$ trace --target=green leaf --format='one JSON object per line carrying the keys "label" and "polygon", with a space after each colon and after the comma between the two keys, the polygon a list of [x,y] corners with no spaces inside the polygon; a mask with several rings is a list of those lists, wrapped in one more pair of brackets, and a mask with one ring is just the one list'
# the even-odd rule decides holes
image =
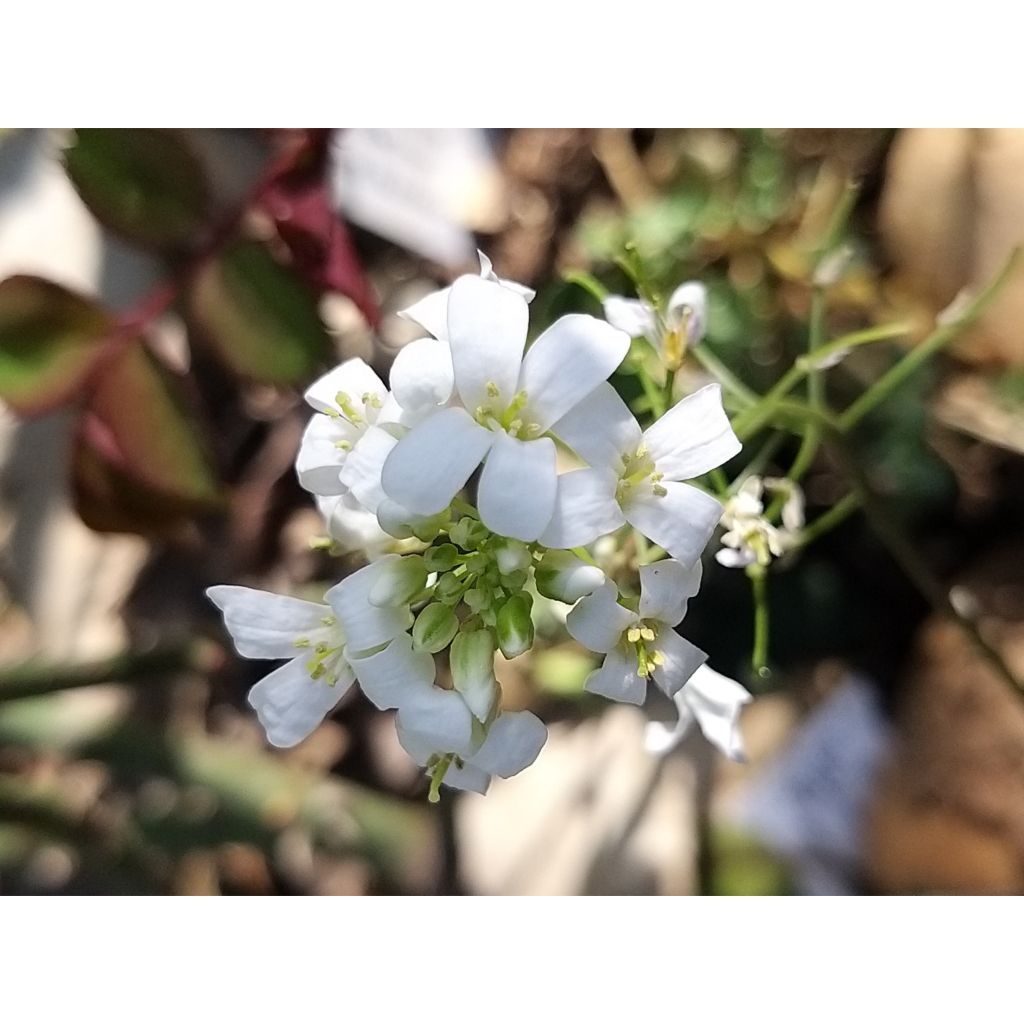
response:
{"label": "green leaf", "polygon": [[175,246],[186,242],[204,226],[208,216],[209,192],[201,163],[177,132],[161,129],[77,129],[75,142],[64,154],[68,174],[84,202],[101,223],[132,241],[157,247]]}
{"label": "green leaf", "polygon": [[246,241],[233,245],[202,269],[191,291],[191,307],[198,324],[222,361],[236,374],[257,381],[276,384],[306,384],[332,357],[333,347],[317,311],[315,296],[286,268],[276,262],[264,244]]}
{"label": "green leaf", "polygon": [[54,407],[75,395],[104,351],[104,343],[114,326],[114,318],[96,303],[43,279],[29,276],[14,276],[0,282],[0,396],[21,414],[35,414]]}
{"label": "green leaf", "polygon": [[180,381],[159,364],[144,346],[135,342],[105,368],[84,414],[73,455],[73,476],[78,512],[89,527],[103,531],[161,533],[174,529],[191,517],[217,508],[221,501],[220,488],[209,462],[202,437],[186,403]]}

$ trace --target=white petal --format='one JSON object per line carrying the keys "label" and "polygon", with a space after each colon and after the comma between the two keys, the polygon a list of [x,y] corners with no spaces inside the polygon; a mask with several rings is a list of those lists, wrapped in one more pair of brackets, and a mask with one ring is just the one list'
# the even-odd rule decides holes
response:
{"label": "white petal", "polygon": [[535,541],[549,524],[554,509],[557,484],[556,451],[554,443],[550,438],[522,441],[496,430],[493,444],[487,457],[478,487],[478,508],[482,522],[495,534],[524,541]]}
{"label": "white petal", "polygon": [[389,498],[419,515],[432,515],[443,510],[466,483],[494,441],[492,433],[476,423],[463,408],[448,408],[434,414],[413,428],[398,443],[384,464],[382,475],[383,489]]}
{"label": "white petal", "polygon": [[715,557],[716,561],[724,567],[733,568],[744,568],[756,562],[756,556],[752,550],[747,548],[734,549],[730,547],[723,547],[716,552]]}
{"label": "white petal", "polygon": [[532,301],[536,294],[534,290],[512,280],[499,278],[493,270],[492,262],[486,254],[478,250],[478,255],[480,262],[480,276],[485,279],[496,282],[522,296],[528,303]]}
{"label": "white petal", "polygon": [[398,442],[390,433],[378,426],[370,426],[356,443],[345,460],[340,472],[341,481],[351,492],[362,507],[374,514],[386,496],[381,483],[383,467],[388,457]]}
{"label": "white petal", "polygon": [[603,303],[603,311],[608,322],[631,337],[646,337],[653,340],[657,327],[656,317],[650,307],[644,301],[612,295],[606,298]]}
{"label": "white petal", "polygon": [[399,742],[417,763],[424,764],[432,755],[453,753],[461,757],[469,757],[473,746],[473,716],[461,697],[454,691],[433,687],[413,695],[399,708],[396,721]]}
{"label": "white petal", "polygon": [[683,282],[670,296],[667,306],[667,318],[674,328],[679,326],[685,309],[689,308],[691,318],[688,325],[687,338],[689,344],[696,344],[704,337],[707,325],[707,289],[700,281]]}
{"label": "white petal", "polygon": [[338,547],[340,554],[360,552],[369,560],[390,551],[395,542],[395,538],[382,530],[378,523],[377,517],[362,507],[349,495],[336,496],[317,496],[316,504],[326,522],[328,534]]}
{"label": "white petal", "polygon": [[739,761],[745,759],[744,745],[739,727],[739,719],[742,706],[752,699],[751,694],[737,682],[716,672],[709,667],[703,666],[695,672],[689,683],[676,695],[676,702],[682,700],[695,717],[705,737],[730,759]]}
{"label": "white petal", "polygon": [[722,465],[739,452],[742,446],[732,429],[722,404],[721,389],[718,384],[711,384],[684,398],[644,432],[644,441],[657,468],[668,480],[684,480],[691,479]]}
{"label": "white petal", "polygon": [[571,636],[589,650],[600,653],[610,652],[618,643],[623,632],[636,620],[637,616],[617,602],[618,590],[614,583],[608,581],[593,593],[581,599],[567,617],[566,626]]}
{"label": "white petal", "polygon": [[298,657],[266,676],[248,691],[248,702],[253,707],[270,743],[278,747],[293,747],[311,734],[349,689],[355,677],[347,669],[333,686],[321,680],[312,679],[305,665],[305,657]]}
{"label": "white petal", "polygon": [[452,394],[454,379],[450,348],[445,342],[432,339],[420,339],[407,344],[400,350],[393,363],[390,374],[390,381],[394,397],[403,409],[413,411],[446,403]]}
{"label": "white petal", "polygon": [[566,549],[585,545],[596,539],[621,527],[626,520],[615,498],[616,477],[606,470],[587,469],[569,472],[558,477],[553,514],[547,527],[540,537],[545,547]]}
{"label": "white petal", "polygon": [[404,633],[397,637],[382,650],[366,657],[349,656],[350,662],[365,696],[379,709],[399,708],[413,696],[432,685],[435,677],[435,664],[432,655],[413,649],[411,637]]}
{"label": "white petal", "polygon": [[[496,283],[465,275],[453,283],[448,305],[448,331],[457,390],[466,408],[473,410],[494,401],[503,408],[509,404],[516,393],[528,325],[528,305],[522,297]],[[487,393],[489,383],[498,386],[499,398],[491,399]]]}
{"label": "white petal", "polygon": [[296,458],[296,472],[301,486],[314,494],[333,495],[344,493],[345,487],[340,480],[340,469],[348,453],[337,446],[337,441],[347,441],[351,446],[357,441],[360,432],[346,421],[315,413],[305,428]]}
{"label": "white petal", "polygon": [[443,784],[454,789],[475,792],[482,795],[486,794],[492,777],[488,773],[468,762],[464,762],[461,768],[455,763],[451,764],[444,775]]}
{"label": "white petal", "polygon": [[222,611],[226,628],[231,635],[238,653],[245,658],[294,658],[297,652],[294,641],[324,628],[322,620],[330,611],[325,605],[240,586],[221,585],[208,588],[205,595]]}
{"label": "white petal", "polygon": [[527,393],[527,408],[530,420],[546,430],[607,379],[623,360],[629,348],[629,336],[606,322],[585,314],[570,314],[559,319],[534,342],[523,359],[519,387]]}
{"label": "white petal", "polygon": [[585,685],[586,690],[613,700],[639,705],[645,700],[647,687],[646,680],[638,674],[636,660],[627,658],[618,650],[612,650],[607,655],[602,666],[589,676]]}
{"label": "white petal", "polygon": [[451,288],[447,287],[433,292],[425,296],[409,307],[399,312],[399,316],[417,323],[436,339],[447,340],[447,329],[448,301]]}
{"label": "white petal", "polygon": [[347,360],[313,383],[306,391],[304,397],[308,404],[321,413],[337,412],[336,397],[340,392],[347,393],[355,404],[362,405],[362,396],[368,393],[376,395],[383,400],[387,393],[387,389],[379,377],[362,359],[357,357]]}
{"label": "white petal", "polygon": [[666,559],[641,567],[639,571],[641,586],[639,612],[641,618],[658,620],[672,626],[677,625],[685,616],[688,600],[698,592],[702,575],[702,564],[699,559],[689,570],[673,559]]}
{"label": "white petal", "polygon": [[623,509],[626,519],[648,538],[686,566],[692,566],[700,556],[711,537],[721,516],[722,506],[715,498],[687,484],[665,480],[663,485],[667,493],[660,497],[652,494],[634,497]]}
{"label": "white petal", "polygon": [[472,765],[492,775],[508,778],[523,770],[535,761],[546,741],[547,729],[537,716],[527,711],[503,713],[494,721],[482,746],[471,758]]}
{"label": "white petal", "polygon": [[390,608],[373,606],[369,600],[369,595],[383,566],[397,561],[401,556],[390,554],[348,576],[328,591],[325,597],[337,617],[346,638],[346,649],[352,653],[367,651],[384,643],[403,633],[412,623],[412,614],[407,607]]}
{"label": "white petal", "polygon": [[611,384],[604,382],[552,426],[551,432],[593,467],[606,468],[619,472],[621,466],[620,456],[625,453],[633,453],[641,443],[642,431],[634,416]]}
{"label": "white petal", "polygon": [[657,721],[653,721],[647,724],[644,737],[644,746],[647,751],[656,755],[665,755],[679,745],[689,731],[695,719],[686,702],[682,690],[673,699],[677,714],[677,721],[673,724]]}
{"label": "white petal", "polygon": [[706,661],[707,655],[689,641],[672,630],[662,628],[652,648],[663,656],[663,663],[654,667],[653,672],[654,681],[667,696],[672,697],[683,688],[696,670]]}

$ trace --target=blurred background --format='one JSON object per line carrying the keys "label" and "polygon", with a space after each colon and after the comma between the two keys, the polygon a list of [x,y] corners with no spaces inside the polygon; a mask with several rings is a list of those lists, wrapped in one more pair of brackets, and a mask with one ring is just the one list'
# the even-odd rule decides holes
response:
{"label": "blurred background", "polygon": [[[710,563],[683,629],[717,668],[756,692],[742,719],[750,762],[727,764],[697,735],[661,760],[644,751],[644,725],[670,708],[611,706],[581,690],[593,662],[552,624],[536,651],[499,668],[507,699],[547,720],[552,736],[534,767],[489,792],[425,803],[426,782],[397,745],[389,715],[352,696],[294,751],[268,749],[244,694],[271,666],[236,658],[203,588],[228,581],[297,594],[316,593],[352,567],[311,546],[325,528],[292,468],[308,412],[301,390],[336,361],[359,354],[381,372],[417,330],[395,313],[489,255],[499,274],[537,288],[531,331],[570,311],[600,312],[598,303],[568,274],[587,270],[615,293],[632,287],[616,261],[632,243],[659,289],[696,277],[710,288],[709,350],[753,389],[766,391],[806,344],[812,249],[851,180],[860,184],[845,240],[850,269],[829,295],[829,336],[896,319],[912,325],[907,341],[860,349],[829,376],[830,398],[841,408],[929,330],[962,289],[984,286],[1024,237],[1024,130],[351,130],[341,131],[8,131],[0,136],[0,893],[346,894],[1005,893],[1024,891],[1024,702],[949,618],[939,615],[861,515],[772,568],[771,675],[750,680],[751,604],[744,575]],[[864,420],[854,440],[866,475],[918,557],[1018,677],[1024,676],[1024,279],[1015,276],[972,330]],[[843,495],[843,471],[824,453],[804,480],[811,519]],[[638,390],[627,366],[614,381],[627,397]],[[777,449],[775,469],[791,463],[796,440]]]}

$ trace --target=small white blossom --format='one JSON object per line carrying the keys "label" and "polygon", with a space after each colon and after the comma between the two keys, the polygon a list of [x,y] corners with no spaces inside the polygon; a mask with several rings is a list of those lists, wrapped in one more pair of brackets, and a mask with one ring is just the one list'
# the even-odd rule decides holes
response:
{"label": "small white blossom", "polygon": [[346,638],[329,606],[239,586],[215,586],[206,591],[208,597],[223,613],[225,624],[239,654],[245,658],[266,659],[290,659],[286,664],[270,673],[251,688],[248,697],[271,745],[290,748],[305,739],[346,694],[355,680],[355,674],[346,656]]}
{"label": "small white blossom", "polygon": [[723,510],[718,500],[685,482],[723,464],[742,448],[723,409],[720,386],[711,384],[686,397],[644,431],[611,385],[604,383],[553,426],[554,432],[592,467],[559,476],[554,515],[539,540],[548,547],[569,549],[586,544],[629,523],[685,565],[693,565],[709,541]]}
{"label": "small white blossom", "polygon": [[447,338],[451,351],[455,391],[459,403],[429,414],[398,441],[384,463],[381,482],[386,496],[413,515],[430,516],[445,509],[481,462],[485,462],[478,489],[478,508],[482,522],[495,534],[532,542],[544,532],[554,512],[557,475],[555,443],[545,434],[613,372],[627,353],[628,337],[605,322],[586,315],[565,315],[542,334],[524,354],[529,311],[524,297],[496,282],[464,275],[452,285],[447,304]]}
{"label": "small white blossom", "polygon": [[[753,475],[744,480],[737,492],[726,501],[721,521],[726,530],[721,539],[723,547],[716,553],[716,560],[725,567],[742,568],[755,564],[767,566],[774,557],[780,557],[798,544],[800,531],[804,525],[804,498],[802,490],[796,482],[781,478],[763,478]],[[769,493],[786,495],[782,510],[782,527],[777,527],[764,516],[764,491]]]}
{"label": "small white blossom", "polygon": [[647,302],[620,296],[608,296],[603,303],[605,316],[610,323],[634,337],[645,337],[659,354],[668,368],[677,369],[687,348],[699,343],[705,335],[707,323],[707,293],[704,285],[696,280],[679,285],[670,297],[664,316]]}
{"label": "small white blossom", "polygon": [[504,778],[514,776],[534,762],[547,739],[547,729],[531,711],[500,712],[486,729],[474,715],[461,694],[455,691],[432,687],[421,691],[400,709],[396,717],[399,742],[417,764],[425,766],[433,779],[432,797],[441,782],[454,788],[485,793],[494,775]]}
{"label": "small white blossom", "polygon": [[698,667],[689,680],[673,697],[678,719],[672,727],[659,721],[648,724],[645,736],[645,745],[650,752],[660,755],[666,754],[678,745],[696,722],[705,738],[733,761],[744,761],[746,757],[739,721],[742,706],[751,701],[751,694],[738,682],[716,672],[705,664]]}
{"label": "small white blossom", "polygon": [[700,562],[689,570],[673,560],[663,560],[640,568],[641,593],[636,610],[622,606],[615,583],[608,582],[581,600],[567,617],[566,623],[569,633],[587,649],[606,655],[603,665],[587,678],[586,689],[614,700],[637,704],[644,703],[649,678],[669,697],[673,697],[706,659],[706,654],[675,632],[674,628],[684,617],[689,599],[699,590],[701,574]]}
{"label": "small white blossom", "polygon": [[368,561],[387,553],[394,553],[400,550],[401,542],[380,527],[377,517],[363,507],[349,494],[342,495],[315,495],[316,505],[325,521],[329,537],[334,543],[333,552],[337,554],[359,553]]}

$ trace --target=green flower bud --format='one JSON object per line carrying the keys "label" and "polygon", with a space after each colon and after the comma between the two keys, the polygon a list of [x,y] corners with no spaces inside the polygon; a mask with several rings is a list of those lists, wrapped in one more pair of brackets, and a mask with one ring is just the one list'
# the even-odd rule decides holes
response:
{"label": "green flower bud", "polygon": [[454,568],[461,560],[458,550],[453,544],[446,543],[430,548],[422,554],[428,570],[442,572]]}
{"label": "green flower bud", "polygon": [[535,571],[535,579],[538,592],[546,597],[566,603],[573,604],[582,597],[594,592],[605,580],[605,575],[600,568],[587,564],[570,551],[546,551]]}
{"label": "green flower bud", "polygon": [[477,520],[467,516],[460,519],[449,531],[450,540],[464,550],[475,550],[489,535],[489,531]]}
{"label": "green flower bud", "polygon": [[434,595],[435,599],[454,605],[459,602],[466,587],[465,580],[451,573],[446,573],[437,580],[434,589]]}
{"label": "green flower bud", "polygon": [[466,559],[467,570],[474,575],[481,575],[486,573],[490,564],[488,557],[480,552],[475,552]]}
{"label": "green flower bud", "polygon": [[419,613],[413,627],[412,634],[414,645],[419,649],[435,654],[445,649],[455,637],[459,629],[459,621],[453,610],[444,604],[435,602],[428,605]]}
{"label": "green flower bud", "polygon": [[492,599],[492,595],[489,590],[476,587],[466,591],[463,596],[463,600],[468,607],[474,612],[478,612],[490,605]]}
{"label": "green flower bud", "polygon": [[498,694],[498,689],[493,666],[495,648],[492,633],[486,629],[479,629],[458,634],[452,642],[450,656],[451,671],[454,687],[462,696],[473,715],[480,721],[485,721],[493,708]]}
{"label": "green flower bud", "polygon": [[532,648],[534,640],[534,627],[531,615],[531,602],[526,594],[516,594],[509,598],[498,611],[496,628],[498,643],[502,653],[506,658],[511,659],[519,656]]}
{"label": "green flower bud", "polygon": [[528,569],[532,561],[531,551],[527,545],[519,541],[511,539],[503,539],[495,549],[495,555],[500,573],[506,575],[522,570]]}
{"label": "green flower bud", "polygon": [[528,572],[525,570],[519,570],[507,575],[500,575],[500,585],[511,593],[519,592],[526,584],[528,577]]}
{"label": "green flower bud", "polygon": [[407,603],[424,589],[428,573],[423,557],[419,555],[406,555],[382,563],[369,594],[369,602],[377,607],[390,606],[399,606]]}

